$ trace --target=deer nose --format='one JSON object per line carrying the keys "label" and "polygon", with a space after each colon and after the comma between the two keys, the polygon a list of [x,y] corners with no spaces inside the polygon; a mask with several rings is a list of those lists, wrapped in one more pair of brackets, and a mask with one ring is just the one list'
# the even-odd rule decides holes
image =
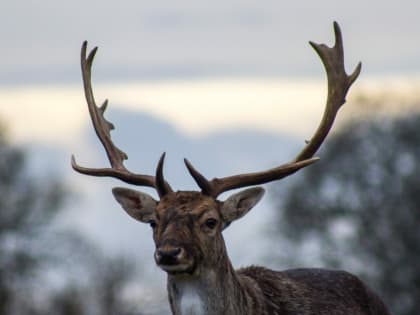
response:
{"label": "deer nose", "polygon": [[181,251],[182,250],[178,247],[174,247],[176,248],[170,248],[158,249],[157,252],[158,255],[164,257],[174,257],[178,255]]}
{"label": "deer nose", "polygon": [[155,255],[156,261],[158,264],[167,265],[171,265],[179,263],[177,262],[178,258],[181,253],[182,249],[179,247],[170,247],[166,246],[161,248],[157,248]]}

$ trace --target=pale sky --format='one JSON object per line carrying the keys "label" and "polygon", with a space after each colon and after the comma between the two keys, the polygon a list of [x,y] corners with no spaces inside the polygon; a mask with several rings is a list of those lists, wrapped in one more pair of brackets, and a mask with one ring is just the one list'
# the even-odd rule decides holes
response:
{"label": "pale sky", "polygon": [[[170,81],[149,83],[103,84],[94,85],[98,106],[107,97],[110,102],[109,109],[126,108],[136,111],[146,112],[172,124],[181,131],[197,136],[221,129],[231,129],[237,127],[275,132],[293,132],[302,134],[308,131],[308,120],[321,115],[325,91],[323,83],[317,81],[297,82],[288,82],[280,80],[220,80]],[[8,129],[14,139],[18,141],[40,141],[47,140],[56,142],[69,140],[85,125],[89,118],[81,86],[72,85],[49,87],[19,87],[0,90],[0,116],[9,124]],[[112,113],[108,113],[108,117],[112,120]]]}
{"label": "pale sky", "polygon": [[230,76],[261,77],[322,76],[317,58],[307,44],[309,40],[332,43],[332,22],[336,19],[341,25],[344,36],[347,64],[351,65],[360,60],[365,64],[364,73],[369,75],[419,73],[420,65],[420,23],[418,17],[420,2],[416,0],[386,1],[380,0],[364,0],[342,1],[330,0],[308,1],[248,0],[216,0],[212,1],[190,0],[157,1],[139,0],[105,1],[101,0],[75,0],[71,1],[49,0],[3,0],[0,6],[0,37],[1,41],[0,84],[79,82],[79,50],[83,40],[88,40],[91,46],[100,46],[98,80],[108,80],[221,77]]}
{"label": "pale sky", "polygon": [[[94,91],[98,105],[107,97],[109,101],[109,111],[106,116],[112,121],[112,109],[125,108],[135,111],[146,112],[173,125],[179,130],[191,136],[199,136],[225,129],[243,128],[278,133],[294,134],[300,137],[308,137],[313,131],[321,116],[325,102],[326,84],[323,80],[249,79],[203,79],[190,81],[182,80],[104,84],[94,84]],[[49,86],[24,86],[0,88],[0,116],[6,124],[9,134],[15,141],[28,143],[35,142],[45,142],[65,144],[72,141],[79,133],[81,128],[86,126],[89,118],[81,84]],[[359,96],[369,94],[390,103],[414,103],[411,99],[420,99],[420,77],[363,78],[363,75],[349,93],[348,104],[343,109],[348,113],[340,114],[339,118],[349,116],[351,112],[359,109],[355,107]],[[402,107],[392,109],[396,111],[406,110]]]}

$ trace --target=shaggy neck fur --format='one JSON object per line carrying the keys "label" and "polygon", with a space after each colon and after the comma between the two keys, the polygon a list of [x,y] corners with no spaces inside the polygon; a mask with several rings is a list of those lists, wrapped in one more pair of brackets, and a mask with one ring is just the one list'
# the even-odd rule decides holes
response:
{"label": "shaggy neck fur", "polygon": [[247,314],[250,309],[256,307],[256,302],[249,296],[248,292],[253,283],[251,279],[243,279],[236,274],[226,254],[221,256],[217,265],[217,269],[213,269],[209,266],[205,266],[198,271],[196,275],[168,275],[168,281],[167,286],[171,308],[174,315],[220,315]]}

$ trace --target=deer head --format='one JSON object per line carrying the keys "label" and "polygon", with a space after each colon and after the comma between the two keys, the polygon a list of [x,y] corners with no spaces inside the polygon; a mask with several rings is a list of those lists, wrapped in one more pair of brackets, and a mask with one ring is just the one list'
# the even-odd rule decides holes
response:
{"label": "deer head", "polygon": [[243,216],[260,200],[264,193],[262,188],[257,187],[244,190],[231,196],[223,202],[200,192],[183,191],[168,193],[158,201],[149,195],[144,193],[124,188],[114,188],[113,193],[116,199],[131,217],[139,221],[150,224],[153,231],[153,237],[156,245],[155,258],[156,263],[164,270],[171,274],[180,273],[198,273],[203,269],[208,269],[217,264],[217,260],[225,254],[224,242],[221,232],[233,221]]}
{"label": "deer head", "polygon": [[111,168],[87,168],[79,166],[72,156],[72,166],[76,171],[86,175],[114,177],[130,184],[155,188],[160,199],[156,200],[148,194],[125,188],[114,188],[113,193],[116,199],[130,216],[139,221],[150,224],[153,230],[153,236],[156,247],[155,256],[156,263],[169,274],[190,273],[198,273],[203,267],[216,265],[221,253],[225,251],[222,232],[231,222],[244,216],[263,197],[264,189],[259,187],[250,188],[239,192],[222,201],[217,198],[221,193],[238,188],[258,185],[282,179],[319,160],[314,155],[324,141],[332,126],[338,111],[345,102],[347,91],[359,75],[361,68],[360,62],[351,75],[347,75],[344,68],[344,56],[341,32],[338,24],[334,22],[335,38],[335,45],[331,48],[321,44],[310,43],[321,59],[326,70],[328,83],[328,94],[325,110],[321,121],[315,133],[293,160],[274,168],[253,173],[241,174],[209,180],[193,167],[189,160],[184,160],[187,169],[200,188],[200,191],[182,191],[174,192],[163,176],[164,154],[160,158],[154,175],[135,174],[126,169],[123,162],[128,156],[113,144],[110,133],[114,126],[103,117],[108,103],[106,100],[100,108],[95,103],[91,83],[91,68],[97,48],[93,49],[86,58],[87,42],[83,43],[81,51],[81,64],[85,95],[90,115],[95,130],[106,151]]}

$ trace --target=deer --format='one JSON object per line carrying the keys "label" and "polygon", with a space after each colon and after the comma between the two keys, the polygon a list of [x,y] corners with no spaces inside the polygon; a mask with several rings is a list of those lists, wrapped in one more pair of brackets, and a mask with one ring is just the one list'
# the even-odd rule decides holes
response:
{"label": "deer", "polygon": [[[94,129],[105,150],[111,167],[91,168],[80,166],[72,154],[71,163],[73,170],[85,175],[114,178],[131,185],[155,188],[159,200],[146,193],[122,187],[113,188],[112,194],[127,214],[136,220],[151,225],[155,247],[154,261],[167,275],[167,289],[170,307],[173,315],[331,315],[390,315],[389,311],[378,295],[356,276],[344,271],[313,268],[305,268],[276,271],[257,266],[252,266],[235,270],[229,258],[222,232],[233,222],[245,216],[263,197],[264,189],[260,185],[282,179],[320,160],[315,155],[329,133],[339,110],[346,101],[347,92],[358,77],[361,71],[360,61],[350,76],[345,71],[342,34],[338,23],[334,22],[335,45],[331,46],[309,42],[321,59],[327,75],[327,98],[324,112],[318,127],[313,135],[293,160],[270,169],[218,178],[208,179],[193,166],[189,160],[183,159],[186,167],[201,191],[174,191],[163,175],[165,152],[160,156],[154,175],[133,173],[125,167],[124,162],[129,156],[114,144],[111,138],[111,130],[115,127],[104,116],[108,103],[106,99],[100,107],[96,105],[91,82],[91,70],[97,46],[87,56],[87,41],[83,42],[81,50],[81,66],[85,97]],[[222,201],[217,198],[221,193],[244,187],[248,188],[235,193]]]}

